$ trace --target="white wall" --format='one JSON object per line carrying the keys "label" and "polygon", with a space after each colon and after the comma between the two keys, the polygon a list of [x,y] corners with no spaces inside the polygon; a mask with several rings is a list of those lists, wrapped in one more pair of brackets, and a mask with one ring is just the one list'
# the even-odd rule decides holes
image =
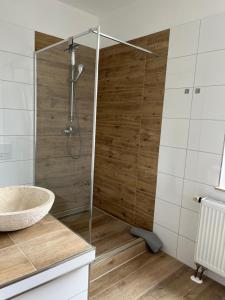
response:
{"label": "white wall", "polygon": [[34,53],[34,31],[36,30],[60,37],[65,38],[94,26],[98,23],[97,17],[91,15],[61,3],[56,0],[0,0],[0,186],[23,184],[33,184],[34,156],[34,130],[33,126],[34,120],[33,51]]}
{"label": "white wall", "polygon": [[97,17],[62,3],[56,0],[21,0],[17,1],[13,0],[0,0],[0,20],[4,20],[14,24],[21,25],[27,28],[43,32],[49,34],[64,38],[68,37],[72,35],[83,31],[100,23]]}
{"label": "white wall", "polygon": [[[164,244],[164,251],[177,258],[189,266],[194,266],[194,260],[195,246],[199,216],[199,204],[193,201],[193,196],[208,196],[225,202],[225,192],[216,190],[219,180],[221,162],[225,130],[225,39],[221,38],[225,33],[225,14],[220,14],[182,25],[177,26],[171,29],[169,48],[169,55],[166,78],[166,86],[163,111],[163,119],[161,133],[157,183],[156,202],[154,220],[154,230],[162,240]],[[199,88],[200,92],[195,89]]]}
{"label": "white wall", "polygon": [[100,20],[101,22],[102,30],[109,34],[116,36],[122,39],[127,40],[146,35],[181,24],[194,20],[202,18],[206,16],[222,12],[225,12],[225,1],[223,0],[164,0],[138,0],[128,6],[112,12]]}
{"label": "white wall", "polygon": [[4,22],[0,20],[0,186],[23,184],[33,184],[33,161],[34,157],[33,150],[34,132],[33,127],[34,119],[33,72],[34,31]]}

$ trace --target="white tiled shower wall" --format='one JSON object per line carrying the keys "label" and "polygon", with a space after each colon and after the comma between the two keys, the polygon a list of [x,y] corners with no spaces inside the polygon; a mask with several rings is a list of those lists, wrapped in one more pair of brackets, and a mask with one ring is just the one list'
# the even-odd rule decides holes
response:
{"label": "white tiled shower wall", "polygon": [[[154,226],[154,230],[162,240],[164,244],[164,251],[177,258],[189,266],[193,266],[196,237],[199,213],[199,205],[193,201],[193,196],[208,196],[225,201],[225,193],[214,189],[218,184],[225,130],[225,14],[221,14],[190,23],[184,24],[171,29],[165,91],[158,171]],[[196,88],[200,88],[200,93],[197,93]]]}
{"label": "white tiled shower wall", "polygon": [[18,26],[6,22],[0,21],[0,186],[23,184],[33,184],[34,148],[33,144],[34,136],[34,96],[33,63],[34,41],[34,31]]}

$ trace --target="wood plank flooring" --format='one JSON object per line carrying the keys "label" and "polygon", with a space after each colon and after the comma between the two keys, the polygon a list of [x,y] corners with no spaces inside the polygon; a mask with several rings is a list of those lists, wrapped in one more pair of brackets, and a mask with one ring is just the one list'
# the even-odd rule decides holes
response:
{"label": "wood plank flooring", "polygon": [[190,281],[190,277],[193,273],[193,270],[179,262],[173,258],[163,253],[160,253],[156,255],[149,252],[144,252],[131,260],[91,282],[89,297],[90,300],[155,300],[176,300],[180,299],[199,300],[225,300],[225,287],[208,278],[204,278],[204,285],[199,285]]}
{"label": "wood plank flooring", "polygon": [[[189,280],[194,271],[175,259],[161,252],[157,254],[152,254],[146,246],[143,240],[131,236],[129,232],[130,226],[111,216],[98,209],[94,208],[93,212],[92,231],[92,244],[96,246],[97,254],[97,261],[91,265],[89,300],[182,300],[225,300],[225,287],[206,277],[205,276],[203,285],[198,285]],[[61,220],[74,231],[87,238],[88,234],[88,213],[84,213],[78,215],[66,217]]]}

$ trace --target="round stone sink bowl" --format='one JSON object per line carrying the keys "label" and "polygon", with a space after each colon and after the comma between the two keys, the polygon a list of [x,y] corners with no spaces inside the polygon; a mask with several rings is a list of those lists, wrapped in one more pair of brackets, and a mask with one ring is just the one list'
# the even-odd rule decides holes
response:
{"label": "round stone sink bowl", "polygon": [[41,220],[44,216],[48,214],[54,202],[55,197],[53,193],[49,190],[44,188],[33,186],[12,186],[0,188],[0,231],[13,231],[26,228],[31,226]]}

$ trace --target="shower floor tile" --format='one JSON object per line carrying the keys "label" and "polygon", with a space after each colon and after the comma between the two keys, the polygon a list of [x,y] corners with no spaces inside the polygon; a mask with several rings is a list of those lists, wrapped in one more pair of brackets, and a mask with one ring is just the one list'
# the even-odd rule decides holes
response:
{"label": "shower floor tile", "polygon": [[[108,214],[101,210],[94,208],[93,211],[92,227],[91,234],[91,244],[96,247],[96,252],[97,256],[101,255],[120,247],[136,239],[136,237],[133,237],[130,233],[130,225],[127,224]],[[62,218],[61,221],[71,229],[80,235],[84,238],[88,240],[89,236],[89,229],[88,224],[89,216],[88,212],[78,214]]]}

